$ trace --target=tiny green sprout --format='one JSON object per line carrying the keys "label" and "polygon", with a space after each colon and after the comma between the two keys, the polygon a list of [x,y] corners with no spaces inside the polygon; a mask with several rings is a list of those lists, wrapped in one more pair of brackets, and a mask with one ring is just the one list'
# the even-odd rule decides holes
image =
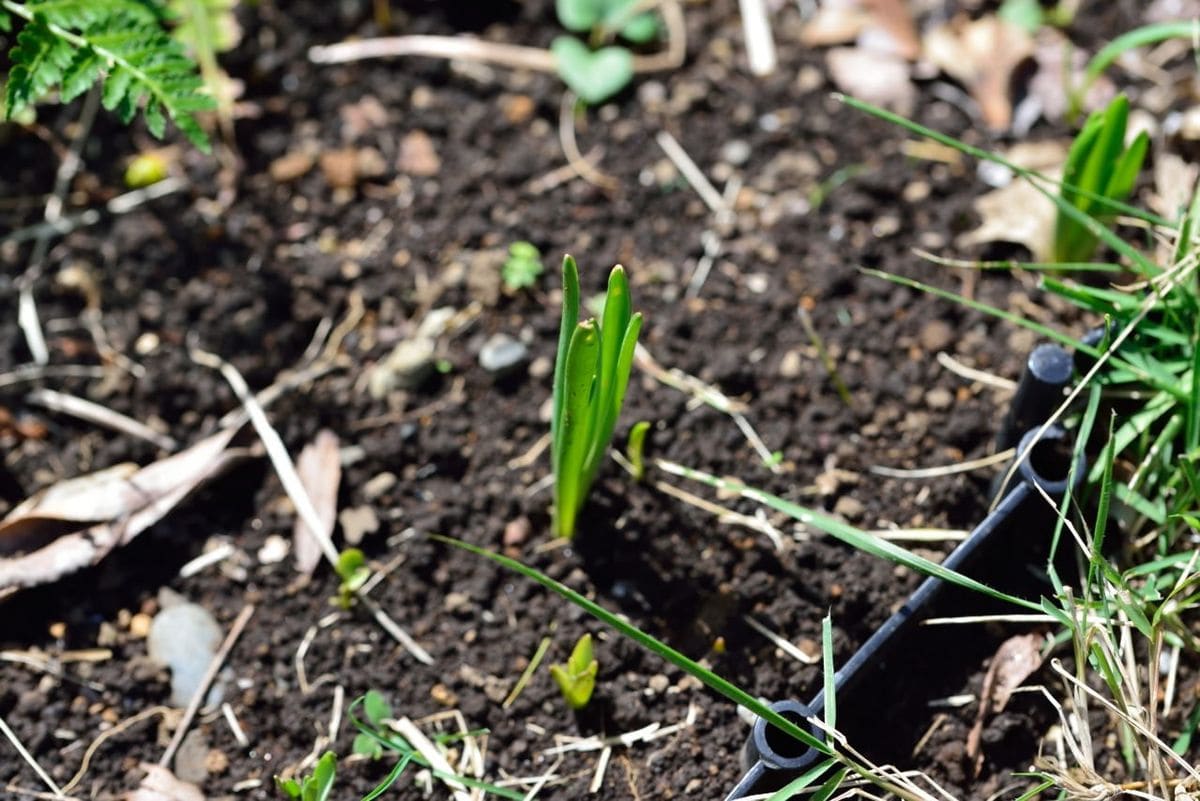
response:
{"label": "tiny green sprout", "polygon": [[[365,716],[373,729],[377,731],[381,730],[387,720],[393,718],[393,711],[385,696],[381,693],[372,689],[367,692],[362,701]],[[383,753],[383,747],[379,740],[364,732],[360,732],[354,739],[352,747],[353,753],[369,757],[374,760],[380,758]]]}
{"label": "tiny green sprout", "polygon": [[275,776],[276,785],[287,797],[296,801],[326,801],[331,793],[336,773],[336,755],[332,752],[326,751],[315,765],[311,775],[285,779]]}
{"label": "tiny green sprout", "polygon": [[338,590],[338,595],[330,601],[343,609],[348,609],[353,605],[355,593],[363,586],[370,575],[370,570],[366,567],[365,558],[361,550],[354,548],[348,548],[340,553],[335,571],[342,580]]}
{"label": "tiny green sprout", "polygon": [[626,457],[632,469],[634,479],[640,482],[645,478],[644,445],[646,435],[650,428],[650,423],[646,421],[639,421],[633,425],[629,431],[626,448]]}
{"label": "tiny green sprout", "polygon": [[505,286],[513,292],[534,286],[544,270],[539,250],[532,244],[526,241],[518,241],[511,244],[508,250],[508,257],[502,267],[502,278]]}
{"label": "tiny green sprout", "polygon": [[[1079,211],[1092,217],[1101,224],[1106,224],[1117,215],[1112,202],[1122,203],[1132,192],[1147,151],[1149,140],[1145,131],[1141,132],[1126,149],[1125,144],[1129,107],[1128,98],[1119,94],[1105,110],[1092,113],[1071,146],[1064,169],[1061,197]],[[1060,208],[1057,215],[1054,238],[1054,260],[1065,263],[1082,263],[1090,260],[1098,244],[1097,236],[1080,221],[1071,217]]]}
{"label": "tiny green sprout", "polygon": [[625,396],[642,319],[641,313],[632,313],[629,286],[624,270],[618,264],[610,273],[604,309],[599,319],[578,320],[580,292],[578,269],[574,259],[567,255],[563,263],[563,304],[553,384],[553,408],[551,420],[551,445],[554,482],[554,526],[558,535],[570,540],[574,536],[578,514],[586,499],[612,438]]}
{"label": "tiny green sprout", "polygon": [[572,710],[581,710],[589,703],[595,687],[595,682],[599,664],[593,656],[592,640],[590,634],[584,634],[575,645],[565,665],[553,664],[549,669],[567,704]]}
{"label": "tiny green sprout", "polygon": [[638,0],[556,0],[556,12],[561,24],[570,31],[588,36],[588,44],[571,36],[558,36],[551,45],[560,77],[586,103],[595,105],[604,101],[627,86],[634,74],[634,55],[625,47],[617,45],[600,46],[616,37],[634,44],[648,44],[659,36],[660,28],[658,18],[651,12],[643,10],[644,4]]}

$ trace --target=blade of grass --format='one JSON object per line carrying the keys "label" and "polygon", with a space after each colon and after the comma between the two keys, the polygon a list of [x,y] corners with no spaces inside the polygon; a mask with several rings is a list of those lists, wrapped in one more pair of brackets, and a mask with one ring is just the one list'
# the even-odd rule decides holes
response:
{"label": "blade of grass", "polygon": [[551,423],[552,461],[552,472],[557,476],[562,454],[558,452],[564,439],[556,434],[561,422],[562,408],[565,401],[566,364],[570,343],[578,322],[580,290],[577,264],[571,256],[567,255],[564,259],[562,268],[563,294],[559,337],[554,375]]}
{"label": "blade of grass", "polygon": [[836,729],[837,712],[836,707],[836,675],[834,670],[831,615],[827,614],[822,621],[822,651],[824,702],[824,719],[828,733]]}
{"label": "blade of grass", "polygon": [[804,524],[813,526],[857,549],[916,571],[1024,608],[1039,612],[1043,609],[1038,603],[1010,595],[919,556],[895,544],[849,525],[837,519],[745,485],[737,481],[721,478],[673,463],[659,460],[657,465],[667,472],[707,484],[715,488],[736,494],[786,514]]}
{"label": "blade of grass", "polygon": [[788,801],[810,786],[836,764],[836,760],[830,759],[819,763],[787,784],[767,798],[767,801]]}
{"label": "blade of grass", "polygon": [[560,456],[556,484],[557,493],[555,514],[558,522],[558,534],[569,539],[573,536],[576,513],[585,495],[585,489],[582,485],[583,469],[590,440],[590,428],[594,421],[594,405],[596,401],[595,366],[599,353],[599,339],[594,322],[590,320],[578,324],[570,342],[566,362],[566,377],[560,435],[564,442]]}
{"label": "blade of grass", "polygon": [[569,601],[628,638],[696,678],[713,690],[762,718],[771,725],[821,754],[832,755],[829,746],[751,695],[722,677],[580,594],[535,569],[503,555],[454,538],[430,534],[431,539],[491,560],[504,567],[534,581]]}

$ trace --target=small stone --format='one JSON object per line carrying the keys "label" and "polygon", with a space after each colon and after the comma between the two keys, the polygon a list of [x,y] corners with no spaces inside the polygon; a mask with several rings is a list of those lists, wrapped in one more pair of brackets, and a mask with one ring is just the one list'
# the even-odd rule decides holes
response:
{"label": "small stone", "polygon": [[667,676],[663,674],[655,674],[649,678],[647,683],[648,689],[655,694],[659,694],[664,692],[668,689],[670,682]]}
{"label": "small stone", "polygon": [[490,337],[483,345],[479,354],[479,364],[490,373],[500,376],[510,374],[523,364],[528,354],[528,349],[524,344],[505,333],[497,333]]}
{"label": "small stone", "polygon": [[752,153],[751,146],[743,140],[738,139],[734,139],[725,143],[721,149],[721,159],[732,166],[742,166],[748,161]]}
{"label": "small stone", "polygon": [[453,591],[446,595],[443,602],[443,610],[451,614],[470,609],[471,604],[470,596],[465,593]]}
{"label": "small stone", "polygon": [[374,508],[368,505],[344,508],[337,517],[342,530],[343,537],[349,545],[359,545],[366,535],[375,533],[380,527],[380,522]]}
{"label": "small stone", "polygon": [[536,109],[536,105],[533,99],[526,95],[503,95],[500,100],[501,111],[505,118],[510,124],[518,125],[528,121],[533,115]]}
{"label": "small stone", "polygon": [[118,643],[119,637],[117,629],[112,623],[105,621],[100,624],[97,635],[96,645],[101,648],[109,648]]}
{"label": "small stone", "polygon": [[198,785],[203,784],[207,778],[208,774],[207,762],[209,753],[209,744],[201,729],[193,729],[185,735],[176,753],[173,764],[175,776],[183,781]]}
{"label": "small stone", "polygon": [[279,535],[271,535],[266,538],[263,545],[257,552],[257,557],[259,562],[264,565],[276,564],[286,558],[290,550],[290,545],[288,541]]}
{"label": "small stone", "polygon": [[802,355],[799,350],[793,349],[784,354],[780,362],[778,370],[781,377],[789,379],[798,377],[801,373],[803,360]]}
{"label": "small stone", "polygon": [[227,770],[229,763],[228,758],[223,751],[218,750],[214,748],[209,750],[205,760],[205,766],[209,773],[217,775],[223,774]]}
{"label": "small stone", "polygon": [[67,625],[63,622],[54,622],[49,625],[49,634],[55,639],[63,639],[67,632]]}
{"label": "small stone", "polygon": [[437,175],[441,167],[441,161],[437,154],[432,140],[425,132],[418,129],[410,132],[404,136],[400,143],[396,166],[401,172],[420,177],[429,177]]}
{"label": "small stone", "polygon": [[942,320],[935,319],[925,323],[919,334],[919,341],[923,349],[929,353],[933,353],[944,350],[953,341],[954,333],[950,325]]}
{"label": "small stone", "polygon": [[542,379],[548,377],[553,372],[553,363],[547,356],[538,356],[530,363],[529,370],[529,374],[536,379]]}
{"label": "small stone", "polygon": [[531,523],[527,517],[521,516],[507,523],[504,530],[502,541],[504,546],[509,547],[514,547],[523,543],[528,537],[531,531]]}
{"label": "small stone", "polygon": [[398,480],[396,475],[391,472],[382,472],[368,480],[363,486],[363,495],[366,500],[371,501],[377,500],[395,486]]}
{"label": "small stone", "polygon": [[302,152],[291,152],[271,162],[268,168],[269,176],[278,183],[284,183],[293,181],[307,174],[315,164],[312,155]]}
{"label": "small stone", "polygon": [[483,688],[485,696],[494,703],[498,704],[502,703],[507,697],[509,693],[509,684],[504,680],[493,675],[488,675],[485,679]]}
{"label": "small stone", "polygon": [[164,608],[154,617],[148,637],[148,651],[151,659],[170,668],[172,689],[171,704],[178,707],[186,706],[196,691],[223,636],[221,627],[207,610],[193,603],[183,602]]}
{"label": "small stone", "polygon": [[954,401],[954,397],[953,393],[946,389],[941,387],[935,387],[927,392],[924,397],[926,405],[930,408],[936,410],[941,410],[946,409],[953,405]]}
{"label": "small stone", "polygon": [[382,399],[395,389],[410,390],[419,388],[434,373],[434,359],[435,345],[432,339],[420,337],[402,341],[396,345],[390,354],[371,371],[368,386],[370,394],[376,399]]}
{"label": "small stone", "polygon": [[358,154],[356,149],[348,148],[323,152],[319,161],[321,170],[329,184],[336,189],[351,189],[356,185],[358,177]]}
{"label": "small stone", "polygon": [[137,639],[142,639],[148,636],[152,623],[152,619],[150,615],[143,613],[139,613],[132,616],[129,625],[129,629],[131,636]]}
{"label": "small stone", "polygon": [[865,512],[865,505],[852,496],[846,495],[839,498],[836,502],[834,508],[834,513],[843,517],[849,520],[855,520],[861,517]]}
{"label": "small stone", "polygon": [[387,165],[386,161],[380,152],[374,148],[367,147],[357,150],[355,156],[356,179],[377,178],[387,173]]}
{"label": "small stone", "polygon": [[442,683],[438,683],[432,686],[430,693],[432,699],[436,702],[448,708],[453,708],[457,706],[459,702],[458,696],[448,687]]}

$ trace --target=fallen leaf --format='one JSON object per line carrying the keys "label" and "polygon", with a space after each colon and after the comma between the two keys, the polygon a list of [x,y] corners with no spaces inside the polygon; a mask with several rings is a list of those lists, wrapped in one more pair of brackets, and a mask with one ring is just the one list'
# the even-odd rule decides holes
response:
{"label": "fallen leaf", "polygon": [[819,8],[805,24],[800,33],[801,44],[811,47],[820,47],[849,44],[855,41],[864,28],[872,22],[872,16],[857,2],[828,2],[822,4]]}
{"label": "fallen leaf", "polygon": [[[1023,245],[1029,249],[1035,261],[1049,260],[1052,249],[1055,221],[1057,211],[1053,201],[1044,196],[1027,181],[1022,179],[1012,179],[1006,186],[980,196],[972,206],[981,219],[979,227],[956,238],[956,246],[960,247],[997,242],[1010,242]],[[1009,160],[1024,168],[1036,170],[1052,180],[1060,177],[1069,144],[1064,141],[1019,145],[1005,154]]]}
{"label": "fallen leaf", "polygon": [[905,116],[911,115],[916,102],[916,90],[911,81],[911,69],[909,63],[899,56],[880,51],[854,47],[841,47],[830,50],[825,57],[833,80],[841,90],[860,99],[889,109]]}
{"label": "fallen leaf", "polygon": [[150,763],[141,763],[140,768],[147,772],[138,788],[126,794],[125,801],[205,801],[205,797],[199,787],[176,778],[169,769]]}
{"label": "fallen leaf", "polygon": [[1013,691],[1042,665],[1042,647],[1046,637],[1037,633],[1013,636],[1002,643],[998,649],[984,677],[975,723],[968,735],[965,754],[974,759],[976,775],[982,765],[981,737],[985,721],[992,715],[1003,711]]}
{"label": "fallen leaf", "polygon": [[[1020,131],[1014,123],[1014,132],[1022,136],[1040,116],[1051,121],[1063,120],[1069,108],[1071,89],[1083,83],[1088,60],[1087,53],[1074,46],[1060,31],[1044,27],[1038,32],[1032,56],[1037,69],[1029,81],[1025,97],[1016,113],[1016,119],[1021,121]],[[1106,107],[1116,94],[1116,86],[1102,74],[1092,82],[1082,99],[1082,109],[1086,112]]]}
{"label": "fallen leaf", "polygon": [[1012,113],[1010,86],[1013,73],[1017,66],[1032,55],[1034,50],[1033,38],[1023,28],[990,15],[976,20],[959,18],[930,30],[923,39],[923,56],[942,71],[962,83],[979,106],[983,121],[994,130],[1006,130],[1011,123]]}
{"label": "fallen leaf", "polygon": [[296,571],[310,576],[322,557],[322,551],[317,538],[325,539],[332,535],[337,513],[337,498],[341,475],[339,444],[336,434],[326,428],[319,432],[313,441],[304,447],[297,460],[296,467],[299,478],[314,506],[322,529],[316,536],[300,518],[296,520],[293,531],[293,543]]}
{"label": "fallen leaf", "polygon": [[97,563],[113,550],[126,544],[165,515],[200,484],[248,452],[228,447],[237,430],[230,427],[210,436],[187,449],[140,468],[133,464],[122,464],[56,484],[27,499],[0,521],[0,598],[20,588],[51,582],[66,574]]}
{"label": "fallen leaf", "polygon": [[[878,28],[884,35],[889,50],[908,60],[915,60],[921,54],[921,44],[908,3],[904,0],[862,0],[863,4],[871,12],[872,24],[863,32],[863,36],[869,35],[872,28]],[[860,38],[860,45],[867,44]],[[873,41],[879,42],[877,37],[872,37]]]}

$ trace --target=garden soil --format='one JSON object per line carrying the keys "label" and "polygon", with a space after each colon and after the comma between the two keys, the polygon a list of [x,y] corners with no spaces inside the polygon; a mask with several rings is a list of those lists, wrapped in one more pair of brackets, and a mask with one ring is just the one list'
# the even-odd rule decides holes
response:
{"label": "garden soil", "polygon": [[[344,452],[339,507],[379,526],[360,546],[387,573],[371,596],[434,657],[430,666],[418,662],[366,615],[331,606],[339,581],[325,565],[303,580],[288,559],[263,563],[263,546],[291,538],[295,513],[265,458],[248,459],[204,486],[164,520],[94,567],[0,604],[0,648],[45,653],[52,669],[0,661],[0,714],[56,783],[69,781],[97,735],[169,698],[168,675],[147,660],[144,625],[165,586],[211,611],[225,628],[248,603],[256,610],[225,663],[220,685],[246,743],[218,711],[199,716],[176,771],[199,778],[207,799],[275,797],[272,776],[295,768],[328,732],[336,703],[376,688],[410,719],[456,711],[469,729],[485,729],[489,779],[556,776],[539,798],[587,798],[599,752],[549,753],[562,736],[611,735],[686,722],[676,734],[614,750],[595,798],[721,798],[737,780],[747,727],[732,704],[529,581],[424,536],[439,533],[512,554],[571,586],[766,700],[812,697],[821,669],[785,655],[746,622],[749,617],[816,655],[823,615],[833,616],[835,663],[844,662],[916,585],[919,577],[768,513],[787,538],[786,548],[655,489],[661,480],[753,516],[755,508],[654,470],[639,485],[611,463],[600,474],[574,544],[555,543],[549,532],[545,411],[558,326],[558,261],[566,251],[579,258],[586,296],[601,291],[609,266],[627,265],[650,354],[735,398],[780,466],[772,472],[729,417],[635,370],[616,444],[634,420],[651,421],[646,455],[729,476],[867,527],[969,529],[987,513],[989,471],[917,481],[878,477],[869,468],[947,465],[990,454],[1009,394],[950,374],[936,354],[1015,380],[1035,337],[949,302],[860,273],[861,266],[914,277],[1080,333],[1086,326],[1021,280],[1001,273],[972,276],[924,263],[912,249],[968,256],[1013,254],[954,248],[955,237],[977,224],[971,203],[984,189],[969,162],[913,159],[908,136],[836,102],[821,52],[800,46],[796,8],[778,12],[781,68],[765,79],[747,73],[736,2],[688,3],[689,60],[678,72],[647,76],[578,126],[579,144],[617,184],[610,191],[561,175],[560,86],[554,78],[415,58],[318,67],[305,58],[308,46],[377,34],[369,3],[264,2],[242,6],[243,43],[223,61],[244,88],[235,125],[237,158],[213,159],[178,145],[168,154],[187,188],[54,242],[35,290],[54,363],[99,364],[103,356],[83,321],[91,311],[112,348],[141,367],[99,380],[45,379],[192,443],[239,404],[222,376],[188,357],[192,345],[224,356],[259,390],[299,364],[323,319],[337,324],[362,301],[363,319],[341,341],[338,367],[283,394],[268,413],[293,456],[323,428],[336,432]],[[979,775],[963,750],[977,708],[943,700],[978,692],[991,655],[1007,635],[1029,629],[968,627],[919,668],[899,657],[886,675],[871,755],[928,774],[962,798],[985,798],[1015,782],[1010,772],[1028,768],[1054,715],[1040,698],[1022,694],[985,725]],[[162,455],[152,445],[28,404],[29,383],[0,388],[8,415],[1,487],[7,507],[56,481],[124,461],[148,462]],[[393,3],[395,26],[411,33],[474,32],[487,39],[546,46],[557,32],[550,2],[443,4]],[[138,785],[140,763],[158,761],[169,732],[153,714],[110,736],[94,750],[75,797],[113,799]],[[59,145],[38,130],[4,133],[4,227],[34,224],[52,186]],[[153,144],[139,125],[127,131],[101,113],[68,198],[71,210],[98,206],[118,192],[126,159]],[[511,705],[503,702],[544,637],[556,662],[585,631],[596,637],[597,697],[583,714],[569,713],[543,666]],[[439,308],[456,310],[458,327],[438,338],[438,371],[415,388],[373,398],[370,371]],[[715,181],[742,180],[733,219],[718,223],[655,142],[667,130]],[[30,360],[16,320],[16,286],[32,248],[4,244],[0,369]],[[523,238],[539,246],[548,267],[532,290],[506,291],[498,279],[506,245]],[[925,84],[914,115],[922,123],[981,145],[999,145]],[[360,798],[392,768],[390,759],[341,761],[334,799]],[[1086,48],[1138,23],[1135,3],[1115,3],[1103,16],[1083,19],[1072,35]],[[518,372],[497,376],[479,366],[480,348],[498,333],[522,342],[530,355]],[[36,775],[3,743],[0,783],[40,790]],[[709,230],[720,233],[721,249],[695,298],[686,294]],[[843,403],[799,317],[806,310],[850,395]],[[221,542],[236,555],[184,579],[179,568]],[[348,756],[354,732],[343,710],[330,750]],[[425,798],[410,769],[388,797]],[[42,112],[57,131],[78,115],[78,105]],[[107,648],[98,661],[69,661],[72,651]],[[940,559],[951,543],[916,545],[917,552]],[[64,274],[95,281],[90,302]]]}

